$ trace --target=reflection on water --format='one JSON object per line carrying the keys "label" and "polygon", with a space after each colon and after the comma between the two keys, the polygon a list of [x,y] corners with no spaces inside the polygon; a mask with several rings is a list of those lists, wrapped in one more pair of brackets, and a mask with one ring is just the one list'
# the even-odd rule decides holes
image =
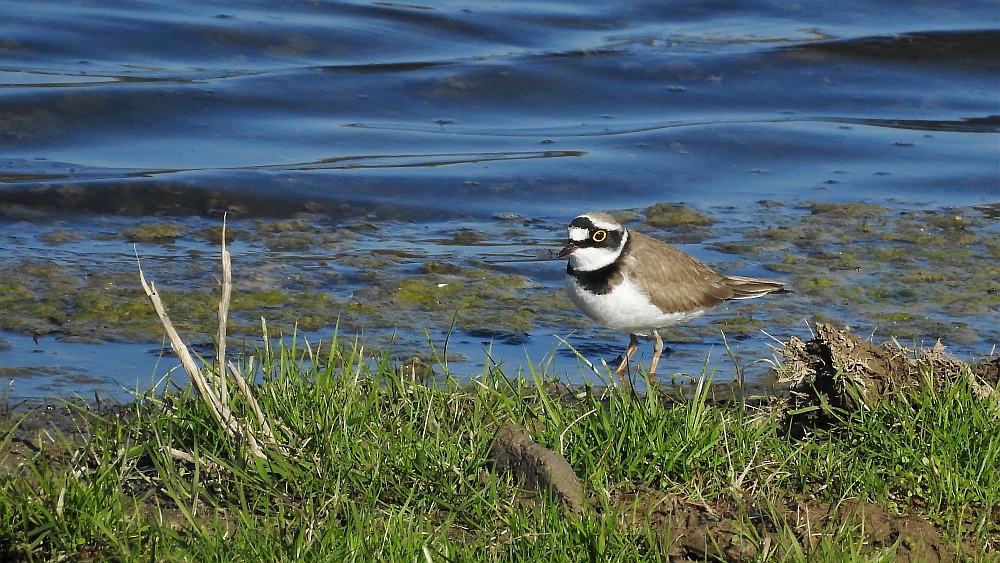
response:
{"label": "reflection on water", "polygon": [[[7,0],[0,26],[0,208],[5,265],[31,259],[64,268],[69,279],[81,269],[117,271],[128,248],[120,233],[153,216],[175,218],[195,232],[214,224],[223,213],[252,233],[254,221],[299,219],[378,232],[363,251],[400,252],[466,268],[536,258],[558,244],[563,223],[587,210],[637,209],[661,202],[682,203],[720,216],[710,242],[732,244],[772,219],[755,202],[867,202],[919,211],[980,208],[1000,200],[1000,109],[995,102],[1000,66],[1000,31],[982,26],[996,20],[996,2],[898,2],[724,3],[599,2],[391,3],[150,2],[138,7],[107,0],[85,3]],[[334,276],[292,287],[281,281],[315,261],[296,255],[293,267],[265,281],[287,293],[370,291],[374,303],[390,293],[389,282],[420,274],[421,262],[366,263],[352,266],[364,280]],[[552,351],[548,334],[577,329],[581,348],[604,354],[613,337],[564,317],[528,332],[497,328],[494,338]],[[507,266],[539,288],[519,288],[536,318],[554,314],[560,306],[539,296],[558,291],[559,264],[535,267]],[[291,260],[287,248],[317,249],[316,233],[281,250],[255,240],[246,243],[257,252],[286,252],[254,262]],[[810,265],[822,272],[854,247],[809,249],[805,241],[788,254],[838,252]],[[158,251],[183,261],[201,260],[184,234]],[[956,309],[943,301],[921,313],[945,328]],[[443,244],[454,237],[450,221],[481,235],[473,244]],[[41,243],[39,237],[68,230],[81,236],[78,242]],[[468,345],[479,348],[483,326],[462,331]],[[704,356],[707,349],[679,345],[675,358]],[[995,239],[995,218],[986,217],[976,234]],[[893,271],[899,259],[887,257],[864,270]],[[986,306],[970,324],[990,323],[998,312]],[[945,268],[945,256],[922,258],[926,270]],[[768,262],[763,255],[737,259],[740,269]],[[806,294],[793,308],[830,305]],[[768,353],[760,339],[743,342],[758,357]],[[529,225],[510,226],[497,217],[519,217]]]}
{"label": "reflection on water", "polygon": [[969,31],[935,31],[883,36],[855,38],[798,45],[788,48],[788,52],[798,54],[812,53],[817,54],[824,53],[846,59],[871,59],[881,61],[899,62],[925,66],[929,63],[941,64],[995,71],[1000,63],[1000,30],[973,30]]}

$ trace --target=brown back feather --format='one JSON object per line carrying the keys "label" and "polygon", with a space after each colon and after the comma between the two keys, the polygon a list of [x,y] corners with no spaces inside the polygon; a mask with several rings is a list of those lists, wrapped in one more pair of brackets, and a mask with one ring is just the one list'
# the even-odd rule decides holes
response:
{"label": "brown back feather", "polygon": [[[634,274],[630,276],[650,297],[652,303],[665,312],[681,312],[712,307],[730,299],[740,299],[758,297],[784,288],[781,282],[736,276],[724,276],[690,255],[672,246],[637,232],[628,231],[632,241],[629,255],[624,257],[624,266]],[[636,253],[647,256],[657,256],[659,259],[637,261],[634,257]],[[669,286],[669,291],[663,292],[662,286]]]}

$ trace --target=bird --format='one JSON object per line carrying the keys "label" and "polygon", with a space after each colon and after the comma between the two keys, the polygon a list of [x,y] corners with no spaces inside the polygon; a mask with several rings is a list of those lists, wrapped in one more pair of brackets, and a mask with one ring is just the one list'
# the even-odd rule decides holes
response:
{"label": "bird", "polygon": [[773,293],[787,293],[784,282],[757,278],[720,274],[704,263],[679,249],[651,237],[629,230],[606,212],[588,212],[577,217],[568,225],[568,242],[556,256],[567,259],[566,290],[572,302],[591,319],[605,328],[628,333],[631,340],[616,374],[627,386],[625,375],[631,357],[638,348],[638,336],[653,336],[655,340],[653,354],[647,376],[652,380],[663,349],[663,343],[659,329],[690,321],[727,300],[756,298]]}

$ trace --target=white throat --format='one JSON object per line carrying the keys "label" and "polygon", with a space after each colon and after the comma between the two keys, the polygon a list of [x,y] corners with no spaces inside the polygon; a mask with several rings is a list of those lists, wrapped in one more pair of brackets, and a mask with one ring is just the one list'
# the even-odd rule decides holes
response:
{"label": "white throat", "polygon": [[602,248],[591,248],[580,247],[570,254],[568,258],[570,267],[574,270],[584,272],[592,272],[611,265],[616,261],[621,254],[628,239],[628,232],[624,231],[620,245],[616,249]]}

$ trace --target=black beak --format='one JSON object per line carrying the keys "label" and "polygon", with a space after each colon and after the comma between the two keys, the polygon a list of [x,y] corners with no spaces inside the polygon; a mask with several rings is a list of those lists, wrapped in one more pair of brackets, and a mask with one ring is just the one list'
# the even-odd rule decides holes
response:
{"label": "black beak", "polygon": [[574,252],[578,247],[574,243],[570,242],[562,249],[561,249],[557,255],[557,258],[562,258]]}

